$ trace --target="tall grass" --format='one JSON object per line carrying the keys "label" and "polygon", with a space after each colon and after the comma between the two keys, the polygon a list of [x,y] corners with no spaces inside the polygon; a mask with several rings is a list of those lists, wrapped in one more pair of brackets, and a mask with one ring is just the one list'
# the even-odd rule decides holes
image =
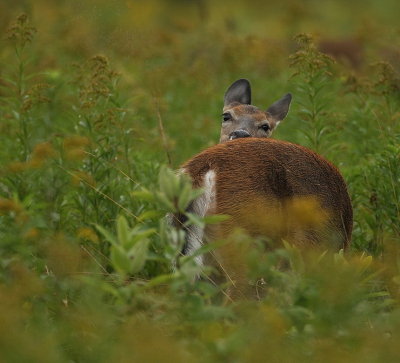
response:
{"label": "tall grass", "polygon": [[[3,28],[0,75],[0,313],[0,358],[5,361],[75,362],[124,361],[305,361],[397,361],[399,353],[399,229],[400,181],[398,48],[397,1],[353,3],[352,8],[363,7],[363,15],[354,10],[348,19],[348,4],[340,1],[320,5],[283,1],[278,5],[213,2],[152,1],[137,3],[95,1],[77,5],[40,1],[20,3],[6,2],[0,6]],[[174,167],[217,140],[223,93],[232,80],[246,76],[253,82],[254,104],[265,107],[289,90],[294,95],[292,109],[275,136],[305,145],[330,158],[340,169],[348,183],[355,214],[353,245],[345,254],[316,250],[303,252],[288,245],[268,252],[263,243],[238,234],[233,242],[252,247],[244,257],[249,266],[249,279],[260,293],[254,301],[231,301],[225,292],[228,285],[215,283],[212,268],[200,270],[193,257],[181,256],[183,233],[167,226],[164,216],[166,212],[182,212],[195,194],[188,186],[188,181],[163,166],[168,163]],[[363,61],[356,69],[350,67],[347,59],[328,57],[318,49],[319,39],[350,39],[363,49]],[[218,218],[201,219],[189,215],[189,223],[201,225],[218,222]],[[219,246],[206,246],[198,253],[206,253]]]}

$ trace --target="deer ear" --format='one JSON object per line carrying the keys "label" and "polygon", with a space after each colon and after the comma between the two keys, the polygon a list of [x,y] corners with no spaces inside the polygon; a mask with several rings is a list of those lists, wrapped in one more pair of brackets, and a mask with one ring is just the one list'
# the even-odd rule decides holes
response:
{"label": "deer ear", "polygon": [[289,110],[289,108],[292,98],[292,94],[288,93],[279,100],[272,104],[266,111],[269,115],[277,121],[279,121],[283,120],[286,116]]}
{"label": "deer ear", "polygon": [[232,103],[237,102],[243,104],[251,104],[251,89],[250,82],[246,79],[239,79],[232,84],[227,90],[224,97],[224,107]]}

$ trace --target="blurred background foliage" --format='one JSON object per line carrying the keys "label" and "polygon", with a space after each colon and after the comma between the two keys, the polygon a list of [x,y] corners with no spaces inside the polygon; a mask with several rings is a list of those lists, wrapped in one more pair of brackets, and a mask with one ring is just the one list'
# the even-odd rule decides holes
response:
{"label": "blurred background foliage", "polygon": [[[342,361],[389,362],[398,360],[399,313],[400,121],[400,26],[398,20],[400,6],[397,0],[365,1],[254,1],[167,0],[123,1],[3,0],[0,4],[0,356],[3,361],[19,362],[164,361]],[[253,241],[248,257],[252,277],[266,286],[267,294],[258,301],[227,303],[223,286],[213,285],[206,269],[204,279],[193,283],[193,277],[200,272],[192,260],[179,257],[182,235],[165,227],[164,214],[174,210],[174,199],[186,203],[179,191],[184,183],[160,166],[167,164],[175,168],[191,156],[218,141],[223,95],[227,87],[238,78],[249,78],[253,88],[253,104],[265,108],[289,91],[293,94],[292,108],[273,136],[308,146],[336,163],[348,183],[355,214],[353,244],[346,256],[316,251],[307,253],[286,247],[267,254],[261,242]],[[283,272],[281,265],[292,266]]]}

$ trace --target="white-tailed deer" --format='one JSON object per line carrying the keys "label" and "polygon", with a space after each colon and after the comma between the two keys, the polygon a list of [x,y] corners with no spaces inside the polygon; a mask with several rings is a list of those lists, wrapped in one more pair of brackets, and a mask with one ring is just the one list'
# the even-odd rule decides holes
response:
{"label": "white-tailed deer", "polygon": [[251,87],[249,81],[245,79],[239,79],[232,84],[225,93],[220,142],[224,142],[238,138],[249,137],[270,137],[275,128],[278,126],[279,122],[285,118],[288,112],[292,96],[289,93],[273,104],[265,111],[251,105]]}
{"label": "white-tailed deer", "polygon": [[[290,93],[277,101],[264,112],[250,105],[250,86],[248,81],[243,79],[237,81],[230,86],[225,95],[224,119],[221,132],[220,144],[209,148],[195,156],[184,164],[181,170],[190,176],[194,187],[203,189],[204,193],[190,204],[187,211],[202,216],[220,214],[231,216],[228,220],[202,229],[197,225],[186,226],[186,239],[183,253],[189,255],[194,254],[202,245],[211,241],[225,239],[227,243],[220,247],[211,255],[197,256],[196,260],[200,265],[211,264],[221,271],[234,286],[230,291],[231,297],[250,296],[246,267],[242,250],[234,243],[228,242],[232,232],[240,228],[253,237],[264,237],[266,241],[279,243],[285,240],[298,246],[307,246],[318,245],[335,250],[345,248],[350,244],[352,228],[352,208],[345,182],[336,167],[320,156],[307,148],[287,142],[267,138],[278,124],[287,114],[291,99]],[[183,225],[186,219],[184,215],[175,215],[175,225]]]}
{"label": "white-tailed deer", "polygon": [[[190,204],[188,211],[202,217],[211,214],[223,214],[231,217],[217,225],[208,226],[204,229],[197,225],[186,226],[186,238],[183,254],[191,255],[205,243],[214,240],[224,239],[229,241],[210,255],[196,256],[197,264],[211,264],[221,271],[236,288],[231,289],[231,296],[250,295],[243,251],[234,243],[229,242],[230,235],[238,228],[255,237],[261,236],[270,242],[280,243],[283,239],[298,246],[320,245],[335,250],[347,247],[350,242],[353,220],[351,203],[344,180],[337,169],[331,163],[307,148],[286,142],[274,140],[268,138],[279,123],[287,115],[292,97],[289,93],[273,104],[265,112],[251,105],[251,90],[249,81],[240,78],[230,86],[225,94],[220,143],[198,154],[183,165],[181,170],[190,176],[194,187],[203,189],[204,193]],[[182,226],[186,220],[185,215],[176,215],[174,225]]]}
{"label": "white-tailed deer", "polygon": [[[192,158],[182,166],[182,170],[190,176],[195,188],[203,188],[204,193],[191,203],[187,211],[202,216],[214,214],[229,215],[229,219],[216,225],[207,226],[204,230],[196,225],[188,226],[183,254],[191,255],[204,244],[215,240],[228,239],[227,243],[215,250],[213,255],[195,257],[199,265],[211,264],[221,271],[235,286],[229,291],[233,298],[243,295],[250,296],[246,267],[242,250],[234,243],[229,242],[230,235],[239,228],[254,237],[264,236],[269,242],[279,243],[283,240],[298,246],[318,246],[335,250],[345,248],[350,244],[352,228],[352,208],[345,182],[336,167],[313,151],[292,143],[266,138],[253,138],[249,137],[226,142],[209,148]],[[180,223],[184,222],[184,216],[175,216]]]}

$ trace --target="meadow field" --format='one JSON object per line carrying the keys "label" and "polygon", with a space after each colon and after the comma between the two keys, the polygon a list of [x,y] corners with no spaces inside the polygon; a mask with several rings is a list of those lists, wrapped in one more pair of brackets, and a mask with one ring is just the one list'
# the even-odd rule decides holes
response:
{"label": "meadow field", "polygon": [[[400,361],[400,99],[400,3],[396,0],[278,1],[142,0],[71,0],[1,0],[0,7],[0,362],[378,362]],[[287,244],[268,252],[262,240],[253,240],[239,232],[228,242],[243,244],[250,271],[249,280],[264,291],[259,300],[230,301],[225,284],[215,284],[210,268],[200,270],[192,257],[181,256],[183,233],[167,226],[165,213],[183,210],[193,196],[187,182],[171,171],[193,155],[218,142],[224,93],[231,82],[244,77],[252,82],[253,104],[264,109],[288,92],[293,94],[291,110],[272,137],[306,146],[334,162],[347,182],[354,210],[353,242],[347,251],[299,250]],[[190,220],[195,224],[217,223],[218,217]],[[204,248],[200,254],[217,247],[218,243]]]}

